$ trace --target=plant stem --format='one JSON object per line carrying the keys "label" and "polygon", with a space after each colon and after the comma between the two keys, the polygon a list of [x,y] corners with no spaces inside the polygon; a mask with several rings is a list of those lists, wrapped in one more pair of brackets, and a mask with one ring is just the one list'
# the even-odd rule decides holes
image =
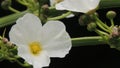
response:
{"label": "plant stem", "polygon": [[101,0],[99,5],[99,9],[109,8],[120,7],[120,0]]}
{"label": "plant stem", "polygon": [[21,12],[15,9],[10,6],[8,7],[10,11],[17,13],[19,13]]}
{"label": "plant stem", "polygon": [[72,40],[72,43],[73,47],[82,46],[92,46],[90,45],[94,46],[93,45],[106,44],[106,43],[103,39],[102,41],[102,37],[100,36],[94,36],[90,37],[84,37],[74,38],[70,39]]}
{"label": "plant stem", "polygon": [[15,13],[4,17],[0,18],[0,28],[11,24],[15,23],[16,20],[23,15],[29,11],[22,11],[24,12]]}
{"label": "plant stem", "polygon": [[63,14],[59,16],[51,18],[46,19],[48,20],[57,20],[62,19],[70,15],[71,14],[72,14],[70,11],[68,12]]}
{"label": "plant stem", "polygon": [[111,24],[111,28],[113,28],[115,26],[114,23],[113,19],[110,20]]}

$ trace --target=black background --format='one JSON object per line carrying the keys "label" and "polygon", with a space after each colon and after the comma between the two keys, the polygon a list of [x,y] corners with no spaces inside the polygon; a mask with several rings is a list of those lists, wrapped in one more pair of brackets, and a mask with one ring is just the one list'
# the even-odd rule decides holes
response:
{"label": "black background", "polygon": [[[71,48],[73,49],[71,49],[69,54],[64,58],[51,58],[51,62],[49,67],[44,67],[47,68],[120,68],[120,51],[115,50],[117,49],[112,49],[108,46],[110,45],[102,44],[104,45],[91,46],[87,45],[89,46],[73,47]],[[78,37],[89,36],[97,35],[96,33],[87,31],[86,26],[80,26],[78,22],[78,20],[79,16],[74,16],[76,17],[65,19],[60,20],[63,21],[66,26],[66,29],[68,33],[69,33],[72,38],[74,37]],[[114,20],[117,26],[118,25],[120,24],[120,8],[110,8],[108,9],[100,9],[97,11],[99,14],[101,20],[108,23],[109,25],[109,20],[105,17],[107,11],[112,10],[116,11],[117,15],[117,16]],[[8,68],[6,67],[15,68],[24,68],[22,67],[16,63],[12,63],[6,60],[5,60],[1,62],[0,63],[0,68]],[[7,10],[3,10],[0,6],[0,17],[8,15],[8,14],[12,14],[13,13]],[[14,1],[12,6],[21,11],[25,9],[25,7],[21,5],[19,5],[15,2]],[[9,38],[8,35],[10,29],[12,25],[11,25],[7,27],[6,26],[7,30],[6,37]],[[4,29],[5,28],[0,28],[0,35],[2,35],[2,33]],[[1,2],[3,0],[0,0],[0,4]]]}

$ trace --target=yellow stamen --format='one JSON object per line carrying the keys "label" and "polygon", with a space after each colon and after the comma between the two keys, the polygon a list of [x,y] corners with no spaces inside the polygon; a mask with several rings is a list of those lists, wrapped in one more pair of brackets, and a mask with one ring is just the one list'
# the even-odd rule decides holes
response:
{"label": "yellow stamen", "polygon": [[29,44],[31,53],[34,55],[38,55],[42,50],[41,44],[38,42],[33,42]]}

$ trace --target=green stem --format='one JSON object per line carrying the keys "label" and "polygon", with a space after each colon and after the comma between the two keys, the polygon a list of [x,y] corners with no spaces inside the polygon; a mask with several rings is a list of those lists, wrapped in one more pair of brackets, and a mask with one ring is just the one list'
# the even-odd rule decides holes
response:
{"label": "green stem", "polygon": [[5,28],[2,35],[2,38],[5,38],[6,28]]}
{"label": "green stem", "polygon": [[16,20],[23,15],[28,12],[30,11],[22,11],[24,12],[16,13],[13,14],[0,18],[0,27],[2,27],[15,23]]}
{"label": "green stem", "polygon": [[72,38],[72,43],[73,47],[80,46],[89,46],[93,45],[106,44],[104,40],[103,41],[101,36],[94,36],[92,37],[84,37],[76,38]]}
{"label": "green stem", "polygon": [[17,13],[19,13],[21,12],[15,9],[10,6],[8,7],[10,11]]}
{"label": "green stem", "polygon": [[102,26],[100,22],[96,22],[97,25],[103,30],[107,32],[111,32],[107,29],[103,27],[105,26]]}
{"label": "green stem", "polygon": [[105,36],[109,37],[109,33],[108,35],[107,33],[102,31],[98,29],[96,29],[95,32],[101,36]]}
{"label": "green stem", "polygon": [[55,9],[55,6],[51,6],[50,5],[49,10]]}
{"label": "green stem", "polygon": [[96,23],[101,29],[109,33],[111,32],[110,27],[108,26],[104,23],[95,15],[94,14],[94,18],[95,18],[97,22]]}
{"label": "green stem", "polygon": [[113,19],[110,20],[111,24],[111,28],[115,27],[114,26],[114,22]]}
{"label": "green stem", "polygon": [[120,7],[120,0],[101,0],[100,4],[99,5],[100,10],[101,9],[108,8]]}
{"label": "green stem", "polygon": [[72,12],[68,12],[64,14],[63,14],[60,16],[55,17],[51,18],[46,19],[48,20],[57,20],[62,19],[70,15],[71,13]]}
{"label": "green stem", "polygon": [[12,58],[7,56],[6,58],[5,56],[6,59],[10,61],[14,61],[18,63],[20,65],[24,67],[27,67],[31,65],[26,62],[23,63],[21,62],[16,58]]}
{"label": "green stem", "polygon": [[25,0],[21,1],[22,0],[16,0],[17,2],[25,6],[28,6],[28,4]]}

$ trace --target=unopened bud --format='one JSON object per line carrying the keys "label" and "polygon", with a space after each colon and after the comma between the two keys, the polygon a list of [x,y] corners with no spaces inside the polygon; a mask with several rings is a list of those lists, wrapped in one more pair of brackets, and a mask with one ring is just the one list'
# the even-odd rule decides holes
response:
{"label": "unopened bud", "polygon": [[8,39],[6,38],[4,38],[2,39],[3,43],[7,43],[8,41]]}
{"label": "unopened bud", "polygon": [[88,24],[87,29],[90,31],[94,31],[95,30],[97,26],[96,23],[92,22]]}
{"label": "unopened bud", "polygon": [[90,16],[85,14],[85,15],[80,16],[79,20],[79,24],[82,25],[88,25],[86,24],[90,23]]}
{"label": "unopened bud", "polygon": [[42,7],[42,14],[43,12],[46,16],[47,12],[48,14],[49,8],[48,4],[44,4]]}
{"label": "unopened bud", "polygon": [[107,18],[111,20],[111,19],[115,18],[116,14],[116,12],[114,11],[108,11],[106,15]]}
{"label": "unopened bud", "polygon": [[11,7],[11,0],[5,0],[1,3],[1,7],[6,10],[7,10],[10,5]]}
{"label": "unopened bud", "polygon": [[79,20],[79,24],[82,25],[86,25],[92,22],[95,22],[96,20],[95,16],[93,16],[96,15],[97,16],[99,15],[97,13],[93,13],[95,14],[93,15],[94,14],[88,14],[90,15],[86,14],[85,14],[81,16],[80,16]]}
{"label": "unopened bud", "polygon": [[48,9],[49,8],[48,4],[46,4],[42,6],[42,9]]}
{"label": "unopened bud", "polygon": [[8,41],[7,44],[9,47],[14,47],[13,43],[12,43]]}

